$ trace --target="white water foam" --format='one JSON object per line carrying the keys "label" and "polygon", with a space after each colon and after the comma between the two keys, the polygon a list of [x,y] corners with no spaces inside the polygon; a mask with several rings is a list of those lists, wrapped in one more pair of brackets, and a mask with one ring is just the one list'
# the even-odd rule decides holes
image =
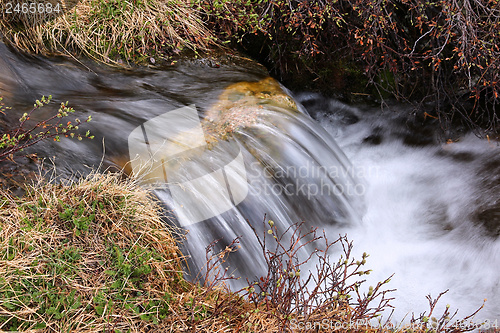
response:
{"label": "white water foam", "polygon": [[[455,143],[422,147],[411,147],[387,136],[377,145],[362,143],[380,119],[374,115],[360,114],[360,110],[352,109],[348,111],[360,115],[361,120],[351,125],[343,125],[335,113],[316,115],[323,127],[333,134],[339,145],[357,168],[366,170],[365,179],[367,184],[365,195],[367,210],[361,226],[349,226],[342,229],[332,228],[330,234],[347,234],[349,239],[354,241],[354,253],[358,259],[365,250],[370,256],[365,267],[374,271],[366,279],[365,288],[394,275],[387,287],[398,289],[390,295],[396,299],[390,303],[396,308],[392,319],[397,322],[410,319],[412,311],[416,316],[425,311],[429,312],[428,293],[434,298],[444,291],[450,289],[441,299],[434,313],[436,317],[442,314],[446,305],[450,304],[452,310],[458,309],[457,320],[467,316],[483,304],[483,299],[488,298],[485,307],[474,317],[473,322],[487,321],[500,323],[500,241],[472,222],[470,217],[479,204],[496,203],[498,208],[499,187],[483,187],[479,184],[488,184],[488,177],[499,177],[480,170],[485,161],[498,158],[500,150],[499,144],[479,139],[471,135]],[[459,153],[473,156],[464,162],[449,157]],[[338,103],[337,107],[349,108]]]}

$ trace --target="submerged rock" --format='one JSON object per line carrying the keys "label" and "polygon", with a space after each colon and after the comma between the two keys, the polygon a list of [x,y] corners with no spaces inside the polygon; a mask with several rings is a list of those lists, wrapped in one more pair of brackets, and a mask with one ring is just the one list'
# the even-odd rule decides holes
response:
{"label": "submerged rock", "polygon": [[[282,112],[298,113],[297,103],[284,90],[278,81],[270,77],[255,82],[245,81],[232,84],[223,90],[216,102],[200,115],[200,123],[204,133],[199,133],[198,125],[190,129],[181,131],[168,140],[179,147],[198,147],[200,138],[206,142],[206,149],[211,149],[221,141],[227,141],[233,133],[240,129],[259,123],[259,115],[265,110],[273,109]],[[118,156],[112,159],[127,175],[133,172],[128,159]],[[167,152],[155,151],[155,159],[160,160],[164,158],[169,168],[179,168],[179,162],[169,163],[166,156]],[[157,173],[147,173],[146,178],[156,178],[162,173],[158,171]],[[198,149],[192,154],[202,154],[203,150]],[[159,132],[165,131],[162,127]]]}
{"label": "submerged rock", "polygon": [[258,115],[264,107],[278,108],[292,112],[298,112],[297,106],[295,102],[282,88],[278,81],[270,77],[268,77],[257,82],[242,82],[230,85],[220,95],[216,103],[205,112],[205,116],[202,125],[208,138],[211,138],[206,142],[211,145],[219,139],[224,139],[239,128],[245,127],[254,124],[258,121]]}
{"label": "submerged rock", "polygon": [[489,208],[484,210],[476,215],[476,220],[485,228],[488,235],[494,237],[500,236],[500,207]]}

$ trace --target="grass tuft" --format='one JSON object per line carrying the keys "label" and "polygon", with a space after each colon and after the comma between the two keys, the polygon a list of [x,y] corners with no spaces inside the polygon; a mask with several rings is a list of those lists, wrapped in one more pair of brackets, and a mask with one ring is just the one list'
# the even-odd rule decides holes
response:
{"label": "grass tuft", "polygon": [[94,174],[78,182],[67,185],[46,184],[27,187],[25,198],[14,198],[5,193],[1,194],[0,230],[0,330],[27,330],[41,328],[50,328],[57,331],[103,331],[108,329],[140,331],[166,317],[171,311],[172,295],[183,291],[189,285],[182,280],[181,255],[174,240],[162,221],[155,203],[147,192],[140,189],[131,181],[120,183],[117,176]]}
{"label": "grass tuft", "polygon": [[83,0],[75,4],[74,1],[63,1],[63,10],[60,15],[49,20],[39,15],[24,16],[14,21],[0,16],[0,31],[8,41],[18,48],[25,51],[46,54],[61,50],[63,54],[83,54],[93,59],[111,64],[150,62],[150,57],[162,58],[179,53],[185,49],[205,51],[215,43],[215,39],[199,17],[197,12],[191,8],[188,1],[179,0],[173,1],[151,0]]}

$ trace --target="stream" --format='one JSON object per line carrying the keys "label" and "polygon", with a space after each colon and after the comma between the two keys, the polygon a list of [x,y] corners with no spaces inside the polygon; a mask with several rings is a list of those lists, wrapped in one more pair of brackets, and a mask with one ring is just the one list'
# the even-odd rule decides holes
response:
{"label": "stream", "polygon": [[[66,178],[87,174],[94,169],[125,170],[139,175],[144,186],[149,186],[164,204],[173,223],[189,231],[182,252],[191,256],[189,270],[192,276],[205,264],[205,249],[213,240],[220,239],[216,247],[221,250],[239,235],[241,247],[227,263],[235,275],[251,278],[265,271],[254,232],[265,232],[263,220],[273,220],[281,231],[296,222],[305,221],[307,227],[320,227],[333,239],[345,233],[354,243],[355,257],[360,258],[363,252],[370,254],[365,267],[373,270],[363,288],[394,275],[387,288],[398,289],[392,293],[395,321],[409,320],[407,313],[428,311],[427,294],[435,296],[448,289],[438,305],[437,314],[448,304],[463,317],[475,311],[487,297],[486,305],[473,320],[500,320],[500,144],[468,134],[456,141],[446,143],[438,126],[416,126],[408,121],[409,107],[395,104],[384,107],[352,106],[312,93],[301,92],[294,95],[295,101],[286,96],[287,89],[270,79],[260,66],[241,58],[184,60],[164,68],[115,69],[89,62],[81,63],[63,58],[47,58],[21,55],[0,43],[0,94],[12,109],[6,122],[15,121],[43,95],[52,95],[54,103],[33,113],[32,121],[48,118],[61,102],[69,101],[80,120],[92,116],[93,121],[80,127],[82,131],[90,130],[96,139],[79,141],[63,138],[59,143],[43,141],[34,148],[59,177]],[[245,285],[242,280],[230,282],[235,290]]]}

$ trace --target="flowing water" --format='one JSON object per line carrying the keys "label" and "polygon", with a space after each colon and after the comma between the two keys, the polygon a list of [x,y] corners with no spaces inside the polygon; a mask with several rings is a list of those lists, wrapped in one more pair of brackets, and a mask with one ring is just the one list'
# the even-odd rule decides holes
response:
{"label": "flowing water", "polygon": [[459,309],[459,316],[467,316],[481,305],[484,298],[488,299],[484,308],[473,320],[487,319],[494,322],[500,318],[500,194],[500,151],[498,143],[481,140],[470,134],[453,143],[426,144],[433,141],[433,133],[423,129],[424,134],[412,132],[401,116],[401,106],[389,107],[383,112],[374,112],[369,108],[355,108],[311,94],[303,94],[297,97],[315,116],[323,127],[332,135],[354,165],[365,172],[366,189],[365,198],[367,209],[360,225],[352,225],[330,231],[346,233],[356,242],[358,257],[364,250],[371,255],[368,259],[369,266],[374,270],[367,281],[373,285],[395,272],[390,284],[399,290],[394,293],[395,319],[400,320],[411,311],[418,313],[428,309],[427,293],[435,297],[441,292],[450,289],[442,298],[438,307],[441,314],[446,304]]}
{"label": "flowing water", "polygon": [[[153,186],[156,194],[172,212],[171,217],[188,231],[184,252],[192,257],[190,269],[193,275],[205,262],[205,247],[214,240],[222,238],[216,247],[222,249],[236,237],[241,236],[241,249],[232,255],[229,264],[234,274],[252,278],[265,269],[258,255],[260,250],[252,229],[263,232],[263,218],[274,220],[280,231],[296,221],[306,220],[309,226],[323,227],[332,238],[345,233],[354,241],[356,254],[369,252],[368,265],[373,271],[365,288],[396,273],[389,286],[394,289],[395,320],[401,320],[408,311],[422,312],[428,309],[426,296],[450,289],[441,302],[442,308],[448,303],[462,315],[467,315],[481,305],[484,298],[489,299],[477,319],[500,320],[500,240],[500,149],[497,143],[466,136],[456,143],[440,144],[436,137],[438,130],[423,127],[414,134],[399,115],[407,113],[400,105],[382,111],[369,107],[352,107],[312,94],[298,94],[298,111],[275,83],[258,67],[242,60],[217,63],[205,60],[180,61],[177,65],[160,69],[144,68],[125,71],[92,64],[81,64],[62,59],[48,59],[19,55],[0,44],[0,93],[15,112],[14,120],[31,108],[33,101],[43,95],[52,94],[56,103],[68,100],[80,119],[93,118],[82,130],[90,129],[96,137],[93,141],[74,141],[63,138],[60,143],[44,142],[37,146],[40,155],[51,158],[58,174],[65,176],[88,172],[93,168],[124,167],[141,175],[145,186]],[[46,118],[54,109],[44,108],[36,111],[34,120]],[[177,145],[157,145],[162,135]]]}

